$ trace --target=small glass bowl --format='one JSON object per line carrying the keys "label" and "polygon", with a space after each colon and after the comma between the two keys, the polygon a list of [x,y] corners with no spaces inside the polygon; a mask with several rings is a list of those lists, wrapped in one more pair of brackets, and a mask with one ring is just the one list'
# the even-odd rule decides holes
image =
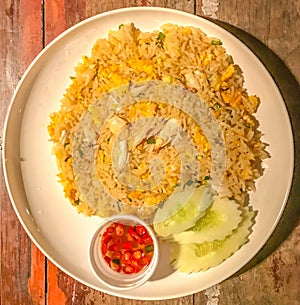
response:
{"label": "small glass bowl", "polygon": [[[96,231],[91,240],[89,248],[89,260],[91,268],[96,277],[105,285],[111,288],[121,290],[126,290],[135,288],[143,284],[151,278],[156,268],[158,263],[159,251],[159,247],[157,239],[152,229],[142,220],[135,216],[127,214],[121,214],[105,219],[104,221]],[[101,241],[102,235],[109,226],[115,222],[117,222],[126,225],[141,225],[146,228],[153,241],[153,255],[150,263],[139,272],[130,274],[120,273],[111,269],[102,256],[101,249]]]}

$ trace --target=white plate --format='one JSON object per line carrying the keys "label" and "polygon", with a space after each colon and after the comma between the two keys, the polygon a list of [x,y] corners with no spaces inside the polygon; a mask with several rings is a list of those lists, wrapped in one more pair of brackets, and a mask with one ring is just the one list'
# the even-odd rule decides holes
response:
{"label": "white plate", "polygon": [[[5,177],[13,206],[23,226],[31,238],[46,256],[61,269],[74,278],[91,287],[113,295],[136,299],[153,300],[179,297],[198,292],[226,279],[240,269],[258,252],[268,239],[275,228],[284,209],[291,183],[293,172],[293,140],[289,118],[284,102],[275,83],[263,65],[248,48],[228,32],[207,20],[182,12],[160,8],[131,8],[113,11],[96,16],[80,23],[65,32],[52,42],[34,61],[24,75],[16,90],[6,123],[3,152]],[[222,264],[205,272],[187,276],[177,272],[169,273],[167,257],[162,257],[159,267],[159,271],[153,279],[139,288],[129,291],[115,291],[103,286],[95,277],[89,267],[87,247],[90,239],[99,224],[99,218],[80,216],[64,197],[61,186],[57,181],[57,169],[54,157],[51,153],[51,145],[47,131],[49,120],[49,114],[59,108],[59,100],[70,83],[69,76],[73,74],[73,68],[80,60],[83,54],[89,55],[92,46],[99,37],[105,37],[109,29],[117,29],[118,24],[133,22],[143,30],[153,30],[165,23],[173,23],[200,27],[208,35],[220,38],[228,52],[240,66],[244,72],[246,81],[245,85],[250,94],[257,94],[262,100],[257,116],[264,135],[263,140],[269,144],[268,150],[272,157],[264,162],[265,174],[258,180],[256,193],[251,194],[251,204],[259,211],[250,242]]]}

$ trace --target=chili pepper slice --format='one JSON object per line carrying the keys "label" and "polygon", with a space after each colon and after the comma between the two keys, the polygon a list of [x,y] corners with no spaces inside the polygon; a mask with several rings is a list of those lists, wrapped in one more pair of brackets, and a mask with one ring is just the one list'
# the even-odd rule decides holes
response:
{"label": "chili pepper slice", "polygon": [[124,231],[124,226],[122,224],[118,223],[117,225],[116,223],[115,230],[115,234],[120,237],[121,236],[123,235],[125,230]]}
{"label": "chili pepper slice", "polygon": [[125,251],[122,255],[121,262],[122,260],[122,263],[126,264],[131,262],[132,258],[132,253],[128,251]]}
{"label": "chili pepper slice", "polygon": [[139,235],[138,235],[132,227],[128,227],[128,232],[130,236],[131,236],[134,241],[140,242],[140,240],[141,240]]}
{"label": "chili pepper slice", "polygon": [[140,272],[142,268],[137,260],[133,259],[131,262],[131,266],[134,268],[134,272],[136,273]]}
{"label": "chili pepper slice", "polygon": [[110,251],[118,251],[119,249],[118,244],[113,244],[109,246],[108,249]]}
{"label": "chili pepper slice", "polygon": [[105,255],[107,251],[107,244],[106,243],[102,243],[101,247],[101,251],[102,255]]}
{"label": "chili pepper slice", "polygon": [[112,226],[109,226],[106,230],[106,232],[111,233],[109,234],[113,233],[114,229]]}
{"label": "chili pepper slice", "polygon": [[142,257],[139,261],[139,263],[141,267],[144,267],[150,264],[150,258],[149,258],[145,256],[146,257]]}
{"label": "chili pepper slice", "polygon": [[108,243],[112,238],[111,234],[110,234],[106,231],[105,231],[102,236],[102,238],[103,242]]}
{"label": "chili pepper slice", "polygon": [[121,252],[114,252],[112,256],[110,257],[113,259],[121,259]]}
{"label": "chili pepper slice", "polygon": [[104,259],[109,266],[111,263],[111,258],[107,256],[104,256]]}
{"label": "chili pepper slice", "polygon": [[130,274],[134,273],[134,268],[132,266],[128,265],[127,265],[123,267],[123,272],[127,274]]}
{"label": "chili pepper slice", "polygon": [[153,242],[153,241],[150,235],[148,234],[147,234],[143,236],[142,239],[143,243],[147,245],[150,244],[154,243]]}
{"label": "chili pepper slice", "polygon": [[129,241],[127,242],[122,243],[122,249],[129,250],[133,248],[132,242]]}
{"label": "chili pepper slice", "polygon": [[141,236],[142,236],[147,233],[147,230],[144,226],[140,225],[136,225],[135,228],[136,233]]}
{"label": "chili pepper slice", "polygon": [[138,261],[138,260],[142,258],[142,251],[140,250],[135,250],[133,253],[133,258]]}

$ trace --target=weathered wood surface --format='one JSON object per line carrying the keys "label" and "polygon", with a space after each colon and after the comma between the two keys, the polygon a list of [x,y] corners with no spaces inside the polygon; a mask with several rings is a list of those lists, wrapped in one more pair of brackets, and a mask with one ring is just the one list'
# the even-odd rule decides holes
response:
{"label": "weathered wood surface", "polygon": [[[149,302],[128,300],[115,297],[90,289],[66,275],[46,259],[31,242],[21,226],[13,210],[5,187],[1,162],[0,189],[1,210],[0,215],[1,234],[0,239],[1,248],[0,283],[1,287],[0,304],[7,305],[31,304],[38,305],[58,305],[62,304],[75,305],[84,304],[88,305],[113,304],[167,304],[171,305],[180,304],[214,304],[225,305],[234,304],[238,305],[251,304],[294,305],[300,304],[300,224],[296,225],[298,215],[293,214],[293,222],[288,229],[284,231],[283,239],[285,239],[277,249],[271,248],[275,251],[253,268],[212,288],[197,294],[174,300]],[[296,0],[287,1],[279,0],[222,0],[218,1],[182,0],[49,0],[1,0],[0,5],[0,114],[0,131],[2,135],[4,120],[10,100],[20,78],[29,64],[42,48],[67,28],[92,15],[117,8],[135,6],[157,6],[173,8],[204,16],[214,17],[245,30],[263,42],[280,57],[294,75],[298,82],[300,81],[300,2]],[[215,9],[209,12],[206,5],[210,2],[215,4]]]}

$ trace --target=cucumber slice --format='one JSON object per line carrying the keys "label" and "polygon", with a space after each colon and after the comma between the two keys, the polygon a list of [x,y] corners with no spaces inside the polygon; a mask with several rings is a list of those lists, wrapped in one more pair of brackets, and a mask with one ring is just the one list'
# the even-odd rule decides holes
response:
{"label": "cucumber slice", "polygon": [[173,234],[179,233],[190,228],[195,225],[196,221],[206,213],[203,210],[204,205],[206,208],[211,204],[212,200],[212,194],[207,186],[201,186],[197,188],[189,188],[183,191],[175,193],[166,201],[162,207],[158,209],[154,217],[153,223],[155,232],[162,237],[167,237]]}
{"label": "cucumber slice", "polygon": [[233,200],[229,200],[228,198],[223,198],[217,197],[211,206],[206,212],[205,216],[204,216],[197,220],[196,225],[186,231],[173,235],[174,240],[180,243],[201,243],[208,242],[216,240],[223,240],[228,235],[232,234],[233,230],[237,228],[242,219],[241,213],[242,213],[237,202]]}
{"label": "cucumber slice", "polygon": [[180,244],[179,250],[173,243],[172,245],[172,256],[176,258],[171,263],[181,272],[189,273],[203,271],[220,264],[235,252],[243,245],[248,242],[248,237],[251,232],[251,227],[253,226],[255,213],[246,209],[243,213],[243,219],[238,228],[234,230],[232,234],[228,236],[222,241],[220,240],[198,244],[194,243],[188,244]]}

